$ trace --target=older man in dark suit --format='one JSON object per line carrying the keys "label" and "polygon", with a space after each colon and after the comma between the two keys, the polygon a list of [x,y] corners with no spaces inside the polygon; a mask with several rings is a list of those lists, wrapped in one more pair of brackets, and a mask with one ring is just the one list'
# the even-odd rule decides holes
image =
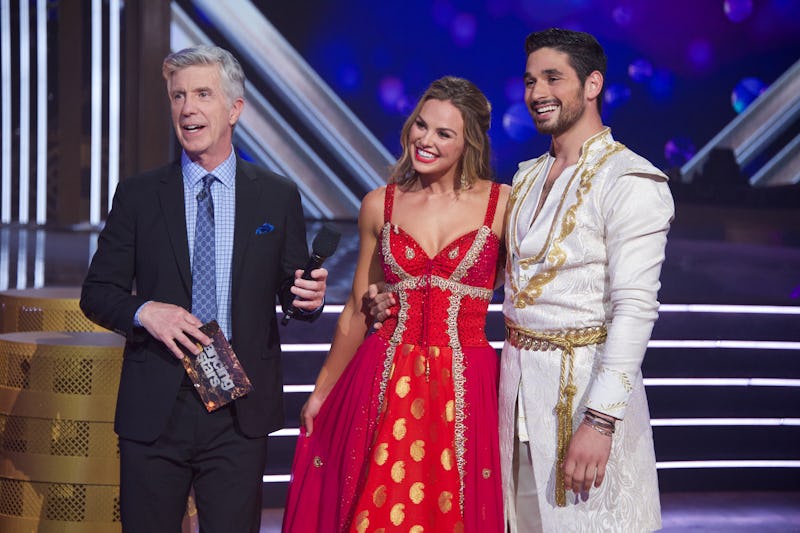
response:
{"label": "older man in dark suit", "polygon": [[[312,281],[300,278],[308,253],[299,191],[292,182],[237,158],[232,146],[232,132],[244,105],[244,75],[240,64],[229,52],[217,47],[199,46],[168,55],[163,64],[175,131],[183,150],[181,161],[121,182],[82,289],[81,308],[90,319],[127,337],[115,421],[120,444],[122,521],[125,532],[178,532],[189,491],[194,487],[201,530],[213,532],[258,532],[260,520],[262,476],[266,461],[266,434],[283,426],[281,355],[275,312],[276,297],[285,309],[294,304],[300,311],[293,316],[307,321],[316,318],[322,309],[327,273],[324,268],[312,271]],[[253,384],[252,392],[209,414],[187,377],[181,362],[185,350],[195,354],[200,351],[193,338],[206,345],[211,341],[198,327],[216,318]]]}

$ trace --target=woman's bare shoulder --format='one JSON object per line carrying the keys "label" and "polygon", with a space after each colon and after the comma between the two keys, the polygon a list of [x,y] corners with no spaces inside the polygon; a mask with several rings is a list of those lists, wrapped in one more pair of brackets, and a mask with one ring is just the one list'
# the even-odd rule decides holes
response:
{"label": "woman's bare shoulder", "polygon": [[381,186],[369,192],[363,197],[359,214],[359,219],[362,224],[366,223],[372,226],[381,226],[383,222],[383,218],[385,198],[387,187]]}

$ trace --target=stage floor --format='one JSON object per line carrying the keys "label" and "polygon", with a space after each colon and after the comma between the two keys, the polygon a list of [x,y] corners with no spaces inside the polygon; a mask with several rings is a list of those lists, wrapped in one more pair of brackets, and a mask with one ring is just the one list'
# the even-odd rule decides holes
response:
{"label": "stage floor", "polygon": [[[733,493],[669,493],[661,495],[663,533],[742,533],[747,532],[770,533],[787,533],[800,531],[800,492],[775,493],[771,492],[737,492]],[[283,509],[264,509],[262,516],[261,533],[276,533],[280,531]]]}

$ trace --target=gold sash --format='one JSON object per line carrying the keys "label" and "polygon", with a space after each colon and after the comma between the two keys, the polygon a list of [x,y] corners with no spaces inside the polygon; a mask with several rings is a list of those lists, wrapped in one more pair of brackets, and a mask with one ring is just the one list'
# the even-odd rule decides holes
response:
{"label": "gold sash", "polygon": [[566,506],[566,491],[564,480],[563,463],[572,434],[572,422],[573,400],[577,390],[573,380],[574,357],[574,348],[603,343],[607,336],[607,327],[603,326],[546,332],[539,332],[525,329],[506,319],[506,339],[514,347],[527,350],[542,351],[560,349],[562,353],[560,370],[559,399],[555,409],[557,417],[557,457],[555,497],[557,506],[562,507]]}

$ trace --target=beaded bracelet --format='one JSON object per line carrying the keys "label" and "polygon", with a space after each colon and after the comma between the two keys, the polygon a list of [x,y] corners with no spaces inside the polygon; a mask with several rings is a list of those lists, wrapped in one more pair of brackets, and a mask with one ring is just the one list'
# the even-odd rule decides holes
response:
{"label": "beaded bracelet", "polygon": [[614,430],[612,427],[601,424],[595,420],[585,417],[582,422],[584,424],[590,427],[601,434],[608,437],[612,437]]}
{"label": "beaded bracelet", "polygon": [[615,431],[615,421],[604,418],[591,411],[587,410],[584,413],[584,418],[583,422],[599,432],[607,436],[611,436]]}
{"label": "beaded bracelet", "polygon": [[585,417],[589,417],[594,420],[596,420],[601,423],[608,425],[613,429],[615,428],[615,424],[616,420],[614,419],[609,419],[601,416],[594,412],[587,409],[583,412]]}

